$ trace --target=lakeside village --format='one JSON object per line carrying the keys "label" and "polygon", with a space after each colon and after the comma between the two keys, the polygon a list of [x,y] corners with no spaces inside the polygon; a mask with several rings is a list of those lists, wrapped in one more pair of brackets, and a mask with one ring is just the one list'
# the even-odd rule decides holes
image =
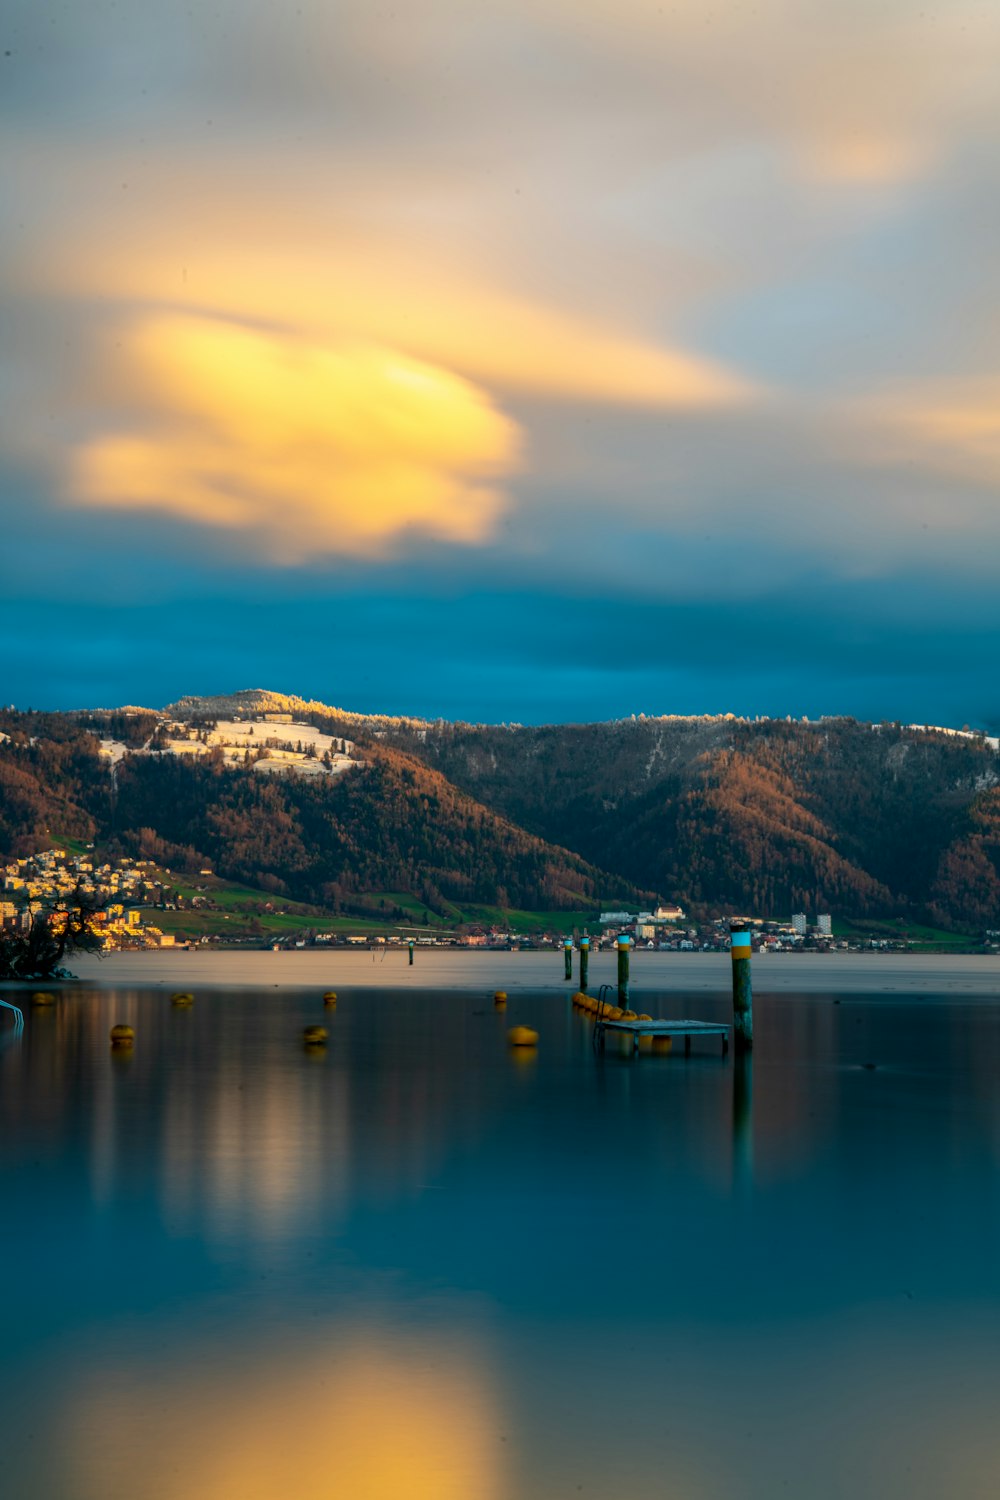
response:
{"label": "lakeside village", "polygon": [[[80,897],[97,905],[91,922],[104,950],[183,947],[209,945],[284,948],[303,948],[315,945],[364,946],[400,946],[412,941],[421,946],[503,949],[552,947],[571,934],[566,928],[524,934],[499,926],[468,925],[458,932],[427,933],[426,928],[401,929],[388,934],[323,930],[323,916],[315,915],[310,926],[276,938],[268,934],[209,934],[188,938],[164,930],[155,920],[160,912],[219,910],[210,886],[195,886],[195,895],[183,898],[150,862],[122,857],[98,864],[91,849],[79,854],[55,847],[9,863],[4,867],[0,930],[25,932],[39,915],[47,917],[57,934],[66,918],[66,904]],[[611,946],[625,934],[640,948],[661,951],[717,951],[729,948],[729,923],[736,919],[750,927],[754,948],[765,953],[798,950],[904,950],[910,945],[902,939],[834,936],[831,915],[822,913],[811,923],[803,912],[784,922],[737,914],[692,926],[680,906],[664,904],[651,911],[606,910],[579,931],[586,931],[594,947]],[[267,902],[267,910],[277,916],[286,915],[280,904]]]}

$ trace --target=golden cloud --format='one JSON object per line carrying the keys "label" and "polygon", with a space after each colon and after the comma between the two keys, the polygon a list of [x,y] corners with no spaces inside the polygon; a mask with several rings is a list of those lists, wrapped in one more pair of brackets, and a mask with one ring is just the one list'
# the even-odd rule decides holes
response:
{"label": "golden cloud", "polygon": [[475,385],[443,368],[381,345],[271,332],[216,318],[163,313],[141,320],[124,339],[109,395],[125,402],[125,415],[75,449],[70,459],[69,495],[78,504],[127,510],[154,510],[213,527],[239,529],[257,537],[275,559],[292,564],[317,553],[380,556],[405,532],[471,545],[490,537],[505,502],[496,484],[515,469],[519,450],[519,431]]}
{"label": "golden cloud", "polygon": [[[177,240],[170,226],[159,224],[151,237],[148,222],[116,225],[113,251],[104,225],[90,242],[78,235],[70,257],[58,247],[25,270],[25,285],[43,293],[53,290],[93,303],[128,301],[146,308],[179,303],[193,316],[302,328],[315,341],[371,340],[441,366],[500,391],[596,401],[609,404],[687,410],[743,404],[756,393],[751,383],[713,360],[616,327],[593,315],[528,297],[469,268],[462,255],[415,243],[392,247],[380,235],[353,237],[330,223],[318,223],[312,247],[291,242],[258,205],[232,190],[223,214],[211,201],[208,187],[196,191],[201,230],[196,248]],[[247,242],[236,256],[226,218],[236,210]],[[296,219],[294,190],[284,219]]]}

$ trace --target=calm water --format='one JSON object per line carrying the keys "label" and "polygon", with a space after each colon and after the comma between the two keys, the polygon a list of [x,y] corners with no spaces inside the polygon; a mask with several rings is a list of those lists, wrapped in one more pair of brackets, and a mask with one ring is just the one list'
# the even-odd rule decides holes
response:
{"label": "calm water", "polygon": [[[201,992],[192,1012],[174,1011],[160,989],[66,992],[52,1012],[31,1012],[20,1044],[0,1021],[3,1222],[0,1363],[3,1493],[12,1500],[616,1500],[704,1497],[992,1496],[1000,1490],[1000,1002],[924,997],[784,996],[756,1001],[757,1049],[750,1070],[717,1055],[595,1059],[588,1026],[560,995],[515,994],[505,1017],[480,993],[346,992],[333,1016],[314,992]],[[652,1013],[725,1018],[724,997],[642,994]],[[537,1057],[511,1055],[504,1031],[524,1020],[542,1033]],[[108,1028],[126,1019],[138,1032],[134,1056],[110,1055]],[[326,1054],[305,1054],[300,1029],[317,1021],[330,1027]]]}

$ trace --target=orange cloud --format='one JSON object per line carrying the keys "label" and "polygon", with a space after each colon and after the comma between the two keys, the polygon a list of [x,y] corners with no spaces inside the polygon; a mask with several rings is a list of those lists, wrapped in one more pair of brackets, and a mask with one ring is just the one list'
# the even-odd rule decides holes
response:
{"label": "orange cloud", "polygon": [[481,543],[490,537],[504,503],[496,484],[515,467],[519,449],[518,430],[475,385],[435,365],[410,358],[385,346],[268,332],[220,319],[164,314],[145,318],[124,341],[112,393],[127,404],[126,418],[107,423],[112,429],[81,444],[70,456],[69,495],[78,504],[128,510],[156,510],[205,525],[243,530],[258,538],[276,560],[292,563],[318,553],[381,555],[407,530],[458,543]]}
{"label": "orange cloud", "polygon": [[[119,225],[112,236],[103,224],[89,245],[78,235],[70,257],[58,248],[24,272],[27,286],[99,302],[127,301],[150,309],[174,303],[199,316],[281,324],[306,330],[312,339],[376,341],[456,371],[495,390],[591,400],[613,404],[687,410],[742,404],[755,394],[751,383],[712,360],[615,327],[589,312],[572,311],[520,294],[474,270],[439,247],[408,243],[403,250],[388,244],[386,235],[351,236],[334,223],[316,223],[313,244],[292,243],[255,202],[232,187],[222,213],[207,189],[195,191],[201,230],[195,247],[178,238],[170,225],[159,224],[151,237],[145,215],[137,225]],[[230,220],[236,214],[247,243],[235,255]],[[283,219],[296,219],[293,189]]]}

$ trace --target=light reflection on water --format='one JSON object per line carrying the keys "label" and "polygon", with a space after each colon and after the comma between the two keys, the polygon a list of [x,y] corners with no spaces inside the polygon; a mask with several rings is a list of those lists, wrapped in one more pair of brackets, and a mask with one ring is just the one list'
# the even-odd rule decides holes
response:
{"label": "light reflection on water", "polygon": [[[0,1051],[3,1205],[0,1391],[7,1489],[18,1500],[309,1500],[314,1497],[498,1500],[806,1495],[993,1495],[1000,1456],[994,1416],[1000,1394],[1000,1216],[996,1190],[1000,1137],[1000,1004],[786,996],[757,1001],[755,1058],[746,1068],[710,1049],[688,1059],[594,1057],[589,1026],[560,995],[517,995],[503,1016],[480,996],[367,990],[324,1013],[317,993],[201,992],[192,1011],[173,1010],[161,990],[65,992],[53,1010],[30,1012],[24,1041]],[[643,996],[653,1013],[725,1016],[725,997]],[[537,1058],[510,1054],[503,1033],[522,1020],[542,1033]],[[111,1055],[107,1031],[116,1020],[135,1026],[134,1055]],[[320,1019],[331,1031],[325,1054],[303,1051],[301,1028]]]}

